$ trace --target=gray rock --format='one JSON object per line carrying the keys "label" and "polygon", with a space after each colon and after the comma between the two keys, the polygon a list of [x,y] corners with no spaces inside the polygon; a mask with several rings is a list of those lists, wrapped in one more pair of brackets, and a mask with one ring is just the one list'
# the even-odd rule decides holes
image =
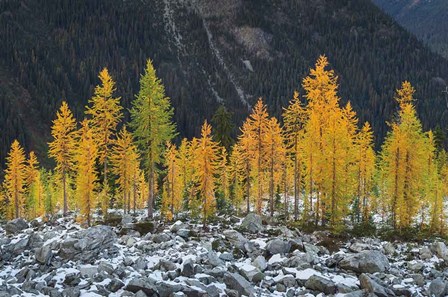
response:
{"label": "gray rock", "polygon": [[45,265],[49,265],[51,260],[52,255],[52,251],[50,245],[46,245],[42,247],[37,249],[36,248],[35,255],[36,261],[40,263]]}
{"label": "gray rock", "polygon": [[259,269],[259,270],[263,272],[267,267],[267,263],[265,258],[261,255],[259,256],[253,260],[252,265],[253,265]]}
{"label": "gray rock", "polygon": [[157,233],[159,234],[154,234],[152,238],[153,242],[158,243],[163,243],[169,241],[171,238],[169,234],[165,233]]}
{"label": "gray rock", "polygon": [[287,288],[291,288],[296,286],[297,284],[295,277],[294,277],[291,275],[285,275],[279,282],[286,286]]}
{"label": "gray rock", "polygon": [[114,278],[110,281],[111,282],[107,284],[106,288],[113,293],[117,292],[119,290],[124,287],[124,283],[121,280]]}
{"label": "gray rock", "polygon": [[266,250],[268,251],[272,254],[285,254],[289,252],[291,247],[291,243],[288,241],[287,241],[281,239],[277,238],[268,242],[267,245]]}
{"label": "gray rock", "polygon": [[223,233],[223,234],[228,241],[233,245],[242,250],[243,248],[244,250],[244,244],[249,241],[242,235],[242,234],[235,230],[225,230]]}
{"label": "gray rock", "polygon": [[163,297],[168,297],[172,295],[173,293],[181,291],[183,288],[181,284],[168,283],[164,282],[161,282],[156,284],[157,292],[158,292],[158,296]]}
{"label": "gray rock", "polygon": [[227,252],[223,252],[225,253],[221,253],[219,256],[220,259],[224,261],[232,261],[234,260],[234,256],[231,253]]}
{"label": "gray rock", "polygon": [[183,228],[181,229],[180,229],[175,233],[179,236],[185,239],[189,238],[190,236],[190,230],[188,229]]}
{"label": "gray rock", "polygon": [[440,258],[444,259],[448,259],[448,250],[444,242],[434,242],[431,248],[436,255]]}
{"label": "gray rock", "polygon": [[431,258],[432,258],[433,255],[431,251],[428,247],[422,247],[419,251],[420,258],[423,260],[427,260]]}
{"label": "gray rock", "polygon": [[388,242],[384,244],[383,247],[385,254],[389,255],[393,255],[394,254],[396,250],[393,244],[389,242]]}
{"label": "gray rock", "polygon": [[209,251],[207,255],[208,261],[209,264],[215,267],[224,265],[224,261],[219,258],[217,254],[213,251]]}
{"label": "gray rock", "polygon": [[112,265],[103,261],[98,265],[98,271],[101,272],[105,272],[110,275],[112,275],[114,273],[114,269]]}
{"label": "gray rock", "polygon": [[195,275],[194,268],[194,264],[192,260],[190,259],[188,259],[183,262],[181,271],[181,275],[186,277],[190,277],[194,275]]}
{"label": "gray rock", "polygon": [[28,223],[23,219],[22,218],[18,218],[7,222],[5,226],[4,225],[4,230],[5,230],[7,234],[15,234],[29,227]]}
{"label": "gray rock", "polygon": [[243,220],[240,226],[242,230],[252,233],[257,233],[262,232],[264,231],[264,227],[262,224],[262,220],[260,216],[254,213],[249,213]]}
{"label": "gray rock", "polygon": [[350,251],[358,253],[362,251],[369,250],[371,249],[371,246],[368,244],[361,242],[354,242],[354,243],[350,245],[349,249]]}
{"label": "gray rock", "polygon": [[250,265],[247,264],[240,267],[239,271],[241,275],[247,279],[248,281],[256,283],[260,282],[264,277],[264,275],[257,267]]}
{"label": "gray rock", "polygon": [[255,297],[255,291],[253,287],[245,278],[240,275],[236,273],[232,273],[226,272],[224,275],[224,283],[226,284],[227,288],[234,290],[238,292],[239,296],[244,295],[251,297]]}
{"label": "gray rock", "polygon": [[79,297],[81,294],[80,289],[76,287],[70,287],[68,288],[67,288],[62,291],[62,295],[65,297]]}
{"label": "gray rock", "polygon": [[178,221],[175,222],[170,228],[170,232],[175,233],[176,233],[181,229],[188,229],[188,225],[184,223],[183,222],[178,220]]}
{"label": "gray rock", "polygon": [[410,261],[408,262],[407,263],[407,268],[410,270],[414,272],[418,272],[422,270],[424,268],[424,264],[422,262],[414,261]]}
{"label": "gray rock", "polygon": [[76,261],[79,260],[83,262],[89,262],[97,257],[103,250],[112,248],[115,241],[116,241],[116,237],[115,233],[111,227],[99,225],[78,232],[72,237],[68,238],[61,242],[59,254],[60,257],[65,260],[72,260]]}
{"label": "gray rock", "polygon": [[370,277],[363,273],[359,276],[360,286],[363,289],[367,290],[367,292],[372,293],[379,297],[388,297],[388,295],[385,288],[377,283],[378,282],[373,281]]}
{"label": "gray rock", "polygon": [[446,284],[441,278],[437,278],[431,282],[429,286],[429,290],[430,296],[438,297],[445,296],[446,288]]}
{"label": "gray rock", "polygon": [[349,255],[342,259],[339,263],[340,268],[360,273],[368,273],[383,272],[390,267],[389,261],[386,256],[379,251],[363,251],[356,254]]}
{"label": "gray rock", "polygon": [[335,294],[336,292],[336,286],[334,282],[326,278],[316,275],[312,275],[305,283],[305,287],[309,289],[325,293],[326,294]]}
{"label": "gray rock", "polygon": [[177,269],[177,267],[174,263],[167,260],[161,259],[159,262],[160,269],[164,271],[172,271]]}
{"label": "gray rock", "polygon": [[155,286],[149,279],[145,278],[141,278],[137,277],[137,278],[132,279],[124,289],[124,290],[136,293],[139,291],[143,291],[147,296],[152,296],[157,293],[157,288],[156,290]]}

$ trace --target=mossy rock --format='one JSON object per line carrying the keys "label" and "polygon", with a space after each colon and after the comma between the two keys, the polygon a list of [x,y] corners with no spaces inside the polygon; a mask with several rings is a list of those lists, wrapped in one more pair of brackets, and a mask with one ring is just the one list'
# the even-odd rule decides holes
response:
{"label": "mossy rock", "polygon": [[154,231],[154,223],[150,221],[142,221],[140,222],[134,223],[133,228],[135,230],[139,232],[142,236],[150,232],[153,233]]}
{"label": "mossy rock", "polygon": [[122,221],[122,217],[119,215],[110,215],[105,218],[104,223],[106,225],[116,227],[120,225]]}

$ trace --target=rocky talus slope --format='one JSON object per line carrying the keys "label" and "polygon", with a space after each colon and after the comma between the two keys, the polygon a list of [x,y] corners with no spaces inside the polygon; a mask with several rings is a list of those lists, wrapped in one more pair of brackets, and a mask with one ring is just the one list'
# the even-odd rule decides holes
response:
{"label": "rocky talus slope", "polygon": [[448,258],[448,249],[443,241],[434,241],[421,244],[384,242],[374,238],[351,239],[345,242],[337,241],[326,232],[307,234],[281,226],[264,225],[260,217],[250,213],[244,220],[234,217],[220,219],[204,231],[201,225],[185,220],[169,224],[145,222],[136,222],[136,218],[127,215],[115,219],[115,226],[98,225],[84,229],[70,219],[60,219],[47,222],[15,220],[1,225],[0,234],[0,296],[161,296],[339,296],[446,296],[448,292],[446,262]]}

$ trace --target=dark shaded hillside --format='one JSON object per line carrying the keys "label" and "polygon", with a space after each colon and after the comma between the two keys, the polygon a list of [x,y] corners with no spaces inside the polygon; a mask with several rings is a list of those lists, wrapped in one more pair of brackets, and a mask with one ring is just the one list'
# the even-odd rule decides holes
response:
{"label": "dark shaded hillside", "polygon": [[97,83],[97,73],[106,65],[117,81],[123,105],[127,107],[138,89],[138,80],[146,58],[152,57],[175,108],[175,118],[182,137],[195,135],[204,118],[209,118],[221,103],[234,112],[234,120],[239,124],[247,114],[248,108],[260,95],[265,98],[272,112],[278,115],[319,55],[325,53],[340,76],[341,94],[344,101],[351,100],[361,119],[371,121],[380,141],[386,131],[386,120],[390,119],[396,107],[392,99],[394,91],[405,78],[409,80],[417,87],[418,109],[426,127],[447,126],[446,106],[441,91],[448,74],[448,61],[434,55],[368,0],[285,0],[281,1],[193,0],[176,1],[166,0],[139,1],[97,0],[88,1],[68,0],[0,0],[0,130],[0,160],[2,164],[11,141],[17,136],[29,149],[37,149],[42,157],[49,134],[49,126],[62,99],[67,99],[76,112],[79,120],[83,115],[83,108]]}
{"label": "dark shaded hillside", "polygon": [[448,1],[444,0],[421,0],[417,1],[413,0],[373,0],[376,4],[393,17],[400,24],[414,34],[421,40],[427,44],[436,52],[448,59]]}

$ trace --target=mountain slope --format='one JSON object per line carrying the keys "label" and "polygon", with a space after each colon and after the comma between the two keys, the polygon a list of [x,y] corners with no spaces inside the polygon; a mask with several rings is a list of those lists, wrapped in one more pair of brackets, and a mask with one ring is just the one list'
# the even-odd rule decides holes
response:
{"label": "mountain slope", "polygon": [[436,52],[447,58],[448,58],[448,1],[442,0],[373,0],[376,4],[389,14],[396,19],[398,23],[414,34],[420,39],[427,44]]}
{"label": "mountain slope", "polygon": [[92,0],[87,2],[76,0],[0,0],[0,40],[5,41],[0,43],[0,159],[2,163],[10,143],[17,137],[30,149],[37,149],[43,155],[51,121],[62,99],[66,99],[73,108],[78,119],[82,119],[84,106],[98,81],[96,75],[106,65],[116,80],[123,105],[128,108],[138,88],[138,80],[146,58],[152,58],[175,108],[175,119],[182,136],[196,135],[201,122],[212,115],[221,103],[233,111],[235,122],[240,123],[258,97],[264,97],[272,113],[278,115],[289,100],[294,89],[300,89],[301,81],[320,54],[327,54],[340,79],[342,101],[351,100],[361,119],[371,121],[378,136],[377,144],[388,130],[385,121],[391,118],[396,107],[392,99],[395,90],[404,79],[410,80],[417,88],[418,108],[426,128],[448,124],[444,99],[441,92],[448,70],[448,61],[434,55],[368,0],[318,0],[310,2],[303,0],[260,1],[220,0],[127,0]]}

